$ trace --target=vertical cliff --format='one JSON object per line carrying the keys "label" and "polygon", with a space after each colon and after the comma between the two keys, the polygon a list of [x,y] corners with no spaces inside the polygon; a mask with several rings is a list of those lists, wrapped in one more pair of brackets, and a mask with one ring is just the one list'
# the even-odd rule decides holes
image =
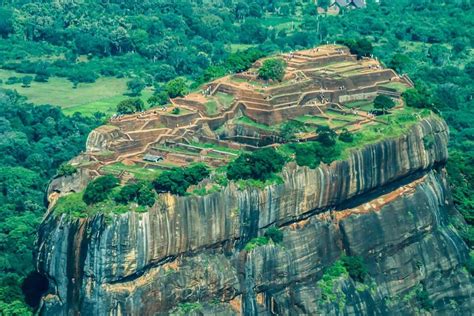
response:
{"label": "vertical cliff", "polygon": [[[50,279],[50,292],[44,297],[40,312],[45,315],[145,315],[196,312],[204,314],[289,314],[413,314],[421,307],[437,314],[468,314],[473,308],[473,280],[463,268],[469,250],[449,222],[449,217],[458,215],[451,202],[443,166],[447,159],[448,132],[445,123],[436,117],[419,121],[406,135],[369,145],[351,153],[348,158],[313,170],[289,164],[282,172],[284,183],[261,189],[238,190],[232,183],[225,190],[204,196],[180,197],[162,194],[148,213],[129,212],[121,215],[97,215],[91,218],[73,219],[49,212],[39,231],[37,258],[38,270]],[[330,280],[324,274],[342,255],[363,256],[369,274],[364,283],[358,282],[344,273]],[[245,245],[254,237],[261,236],[270,226],[278,226],[283,234],[283,241],[246,249]],[[425,142],[428,137],[434,142]]]}

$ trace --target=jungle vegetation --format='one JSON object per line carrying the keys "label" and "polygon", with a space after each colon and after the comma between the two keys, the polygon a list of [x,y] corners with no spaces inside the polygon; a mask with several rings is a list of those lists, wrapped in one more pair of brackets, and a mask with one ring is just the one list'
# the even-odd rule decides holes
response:
{"label": "jungle vegetation", "polygon": [[[229,73],[243,71],[256,59],[275,52],[295,50],[329,42],[344,42],[359,56],[372,54],[400,73],[407,73],[416,82],[416,89],[405,92],[404,97],[410,106],[432,108],[443,116],[451,129],[450,158],[448,169],[455,203],[467,223],[455,220],[469,246],[474,248],[474,127],[474,105],[472,93],[474,89],[473,30],[474,14],[470,0],[381,0],[379,5],[369,0],[367,9],[345,11],[337,16],[319,14],[313,2],[308,0],[216,0],[87,1],[83,3],[50,1],[3,0],[0,9],[0,68],[17,74],[2,81],[2,88],[22,86],[27,91],[58,77],[78,91],[83,85],[110,79],[127,81],[127,93],[134,97],[144,93],[144,88],[154,92],[153,104],[164,104],[169,96],[181,95],[201,83]],[[34,106],[14,92],[2,90],[0,94],[0,188],[0,315],[24,315],[32,312],[21,292],[21,281],[34,269],[31,255],[36,230],[46,207],[44,193],[50,178],[54,177],[59,166],[82,151],[88,132],[103,121],[100,113],[87,112],[88,117],[69,111],[66,117],[59,108],[47,105]],[[139,199],[137,188],[130,188],[121,193],[123,199]],[[318,144],[301,151],[319,151]],[[142,107],[125,103],[124,110]],[[62,167],[58,173],[73,172],[70,168]],[[170,173],[170,185],[176,182]],[[316,163],[302,161],[310,166]],[[64,97],[58,93],[56,99]]]}

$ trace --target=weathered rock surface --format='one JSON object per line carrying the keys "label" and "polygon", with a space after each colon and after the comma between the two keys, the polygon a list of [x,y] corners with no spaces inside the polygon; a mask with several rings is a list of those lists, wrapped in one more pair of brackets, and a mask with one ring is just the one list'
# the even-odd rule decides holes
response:
{"label": "weathered rock surface", "polygon": [[[179,197],[163,194],[148,213],[129,213],[106,218],[102,215],[86,219],[71,219],[49,213],[39,231],[37,259],[38,270],[50,279],[50,293],[44,297],[40,313],[46,315],[151,315],[187,311],[189,306],[203,314],[284,314],[350,314],[414,314],[418,307],[411,298],[417,289],[424,288],[433,304],[432,313],[447,315],[468,315],[473,308],[473,279],[462,270],[469,250],[448,222],[448,215],[457,216],[450,199],[443,166],[447,159],[448,130],[444,122],[436,118],[421,120],[404,136],[373,144],[354,152],[346,159],[313,170],[289,164],[282,173],[284,184],[270,186],[264,190],[250,189],[241,191],[231,185],[221,192],[201,197]],[[323,301],[318,283],[325,269],[343,253],[364,256],[372,283],[368,285],[357,284],[349,278],[340,280],[337,290],[344,299],[330,303]],[[248,252],[242,249],[251,238],[263,235],[265,229],[273,225],[279,226],[285,235],[280,245],[268,244]],[[425,137],[434,139],[430,148],[425,147]]]}

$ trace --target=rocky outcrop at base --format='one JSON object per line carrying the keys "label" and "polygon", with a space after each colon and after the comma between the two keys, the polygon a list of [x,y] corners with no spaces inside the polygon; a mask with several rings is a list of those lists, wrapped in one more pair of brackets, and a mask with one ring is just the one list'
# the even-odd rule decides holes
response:
{"label": "rocky outcrop at base", "polygon": [[[232,184],[222,191],[205,196],[180,197],[163,194],[148,212],[74,219],[49,213],[42,224],[39,234],[37,257],[38,270],[50,279],[50,292],[44,297],[40,313],[47,315],[150,315],[192,311],[204,314],[286,315],[303,314],[411,314],[423,307],[439,314],[466,314],[473,309],[473,279],[462,269],[469,250],[447,219],[457,214],[452,206],[443,167],[447,159],[448,132],[445,123],[437,118],[428,118],[416,124],[406,135],[372,144],[351,153],[347,159],[312,170],[289,164],[281,174],[285,183],[264,188],[239,190]],[[332,282],[330,299],[322,290],[320,281],[326,268],[332,265],[343,254],[363,256],[370,274],[365,283],[358,283],[344,275]],[[262,235],[270,226],[278,226],[283,233],[283,241],[279,244],[269,243],[249,251],[243,249],[250,239]],[[420,303],[415,295],[421,292],[428,297],[429,307]]]}

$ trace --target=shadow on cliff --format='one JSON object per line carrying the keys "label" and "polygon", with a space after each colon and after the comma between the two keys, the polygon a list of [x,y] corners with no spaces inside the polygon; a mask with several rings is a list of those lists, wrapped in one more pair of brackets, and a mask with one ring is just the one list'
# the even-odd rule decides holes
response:
{"label": "shadow on cliff", "polygon": [[21,288],[26,302],[30,306],[35,309],[38,307],[42,296],[48,291],[49,283],[48,279],[45,276],[35,271],[29,274],[24,280]]}

